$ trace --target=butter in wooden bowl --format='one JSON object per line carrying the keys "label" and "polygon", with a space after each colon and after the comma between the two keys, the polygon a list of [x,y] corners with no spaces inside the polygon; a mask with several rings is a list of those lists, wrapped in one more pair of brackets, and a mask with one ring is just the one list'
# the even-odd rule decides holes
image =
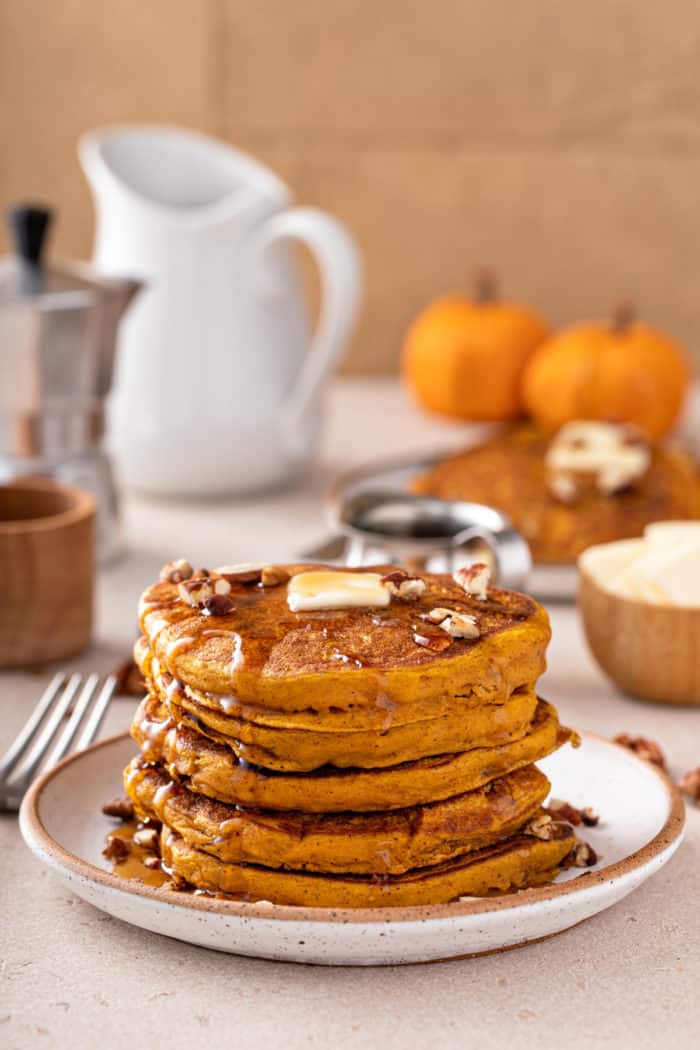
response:
{"label": "butter in wooden bowl", "polygon": [[579,558],[579,603],[587,640],[594,656],[602,668],[623,691],[639,698],[673,704],[700,705],[700,523],[669,521],[649,525],[641,538],[597,545],[588,548]]}

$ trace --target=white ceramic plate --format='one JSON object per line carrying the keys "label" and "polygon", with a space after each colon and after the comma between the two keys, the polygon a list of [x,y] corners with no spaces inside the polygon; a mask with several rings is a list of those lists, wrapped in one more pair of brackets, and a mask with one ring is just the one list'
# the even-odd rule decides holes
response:
{"label": "white ceramic plate", "polygon": [[564,748],[540,764],[552,782],[554,795],[578,806],[591,805],[601,816],[601,825],[584,833],[602,859],[595,869],[566,871],[555,884],[493,899],[472,898],[435,907],[330,910],[225,901],[153,888],[112,875],[101,856],[105,835],[114,824],[100,813],[103,802],[121,793],[121,771],[136,749],[132,740],[124,735],[100,743],[63,761],[34,784],[24,800],[19,821],[27,845],[78,895],[109,914],[154,932],[222,951],[265,958],[321,964],[370,965],[429,961],[507,949],[560,932],[618,902],[666,864],[682,840],[684,809],[680,795],[663,774],[628,751],[600,738],[585,735],[581,749]]}

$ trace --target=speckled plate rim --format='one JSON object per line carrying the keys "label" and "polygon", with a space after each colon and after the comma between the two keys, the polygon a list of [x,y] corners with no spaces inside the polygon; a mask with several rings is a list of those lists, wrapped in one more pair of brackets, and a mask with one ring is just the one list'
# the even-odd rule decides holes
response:
{"label": "speckled plate rim", "polygon": [[447,904],[380,908],[338,909],[242,902],[191,896],[127,880],[84,860],[63,847],[47,831],[39,815],[42,794],[63,769],[82,760],[85,755],[129,739],[127,732],[97,742],[85,750],[69,756],[37,779],[26,794],[20,812],[20,829],[28,847],[53,867],[119,892],[186,909],[248,919],[252,918],[350,924],[413,922],[509,911],[584,892],[598,885],[617,880],[645,866],[656,857],[680,844],[685,827],[685,806],[680,792],[664,772],[639,758],[634,753],[595,733],[585,732],[581,736],[603,744],[625,756],[625,760],[640,763],[657,777],[668,798],[668,813],[665,823],[656,835],[643,846],[619,861],[564,882],[523,890],[497,898],[476,898]]}

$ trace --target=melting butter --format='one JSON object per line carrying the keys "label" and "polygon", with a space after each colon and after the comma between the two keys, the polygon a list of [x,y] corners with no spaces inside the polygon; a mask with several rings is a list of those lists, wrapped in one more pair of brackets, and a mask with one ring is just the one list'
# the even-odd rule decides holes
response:
{"label": "melting butter", "polygon": [[287,599],[289,607],[293,612],[341,609],[356,607],[385,607],[389,605],[391,596],[387,587],[383,584],[381,575],[377,573],[357,573],[328,570],[319,570],[300,573],[292,578],[288,584]]}

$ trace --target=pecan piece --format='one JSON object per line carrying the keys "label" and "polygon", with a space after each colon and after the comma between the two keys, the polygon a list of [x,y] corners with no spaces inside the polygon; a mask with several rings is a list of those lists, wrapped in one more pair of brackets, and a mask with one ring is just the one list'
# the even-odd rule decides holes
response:
{"label": "pecan piece", "polygon": [[180,583],[191,578],[193,574],[193,570],[191,564],[185,559],[178,559],[167,563],[161,568],[159,576],[161,581],[173,583]]}
{"label": "pecan piece", "polygon": [[382,577],[381,582],[389,591],[390,595],[400,600],[413,601],[417,600],[424,594],[426,587],[425,581],[420,577],[407,573],[404,569],[399,569]]}
{"label": "pecan piece", "polygon": [[685,794],[694,799],[695,803],[700,806],[700,767],[699,767],[684,774],[681,778],[678,785],[679,789]]}
{"label": "pecan piece", "polygon": [[586,867],[590,867],[596,864],[598,860],[597,853],[590,844],[580,841],[575,846],[567,859],[568,863],[572,866],[581,868]]}
{"label": "pecan piece", "polygon": [[127,796],[117,797],[102,806],[102,812],[107,816],[119,819],[123,821],[133,820],[134,814],[134,809],[131,801]]}
{"label": "pecan piece", "polygon": [[524,834],[537,838],[544,841],[549,841],[557,837],[557,826],[551,815],[546,813],[542,813],[533,818],[523,829]]}
{"label": "pecan piece", "polygon": [[205,615],[214,616],[224,616],[233,611],[235,607],[233,601],[226,594],[215,594],[203,603],[202,611]]}
{"label": "pecan piece", "polygon": [[444,608],[439,607],[430,611],[427,615],[427,619],[438,626],[453,638],[476,639],[480,637],[480,631],[475,618],[467,614]]}
{"label": "pecan piece", "polygon": [[557,799],[551,799],[547,807],[547,811],[553,816],[564,820],[574,826],[580,826],[581,824],[591,827],[596,826],[599,822],[599,818],[593,811],[591,807],[587,807],[579,809],[567,802]]}
{"label": "pecan piece", "polygon": [[484,562],[478,562],[469,566],[458,569],[453,575],[455,582],[468,594],[482,600],[486,600],[491,573],[489,568]]}
{"label": "pecan piece", "polygon": [[141,828],[134,833],[133,840],[135,844],[151,851],[156,851],[158,844],[158,831],[154,828],[147,827]]}
{"label": "pecan piece", "polygon": [[243,564],[220,567],[217,572],[232,585],[250,585],[260,583],[262,579],[262,575],[263,567],[259,565]]}
{"label": "pecan piece", "polygon": [[116,835],[112,835],[109,840],[107,846],[103,849],[102,854],[106,859],[119,863],[125,860],[130,851],[128,842]]}
{"label": "pecan piece", "polygon": [[666,760],[662,751],[658,744],[654,741],[641,737],[632,737],[628,734],[624,733],[618,735],[613,738],[614,742],[634,752],[641,758],[655,765],[663,771],[667,770]]}
{"label": "pecan piece", "polygon": [[225,596],[231,591],[231,584],[224,578],[201,577],[181,582],[178,586],[178,591],[180,598],[192,607],[204,606],[210,599],[216,596]]}

